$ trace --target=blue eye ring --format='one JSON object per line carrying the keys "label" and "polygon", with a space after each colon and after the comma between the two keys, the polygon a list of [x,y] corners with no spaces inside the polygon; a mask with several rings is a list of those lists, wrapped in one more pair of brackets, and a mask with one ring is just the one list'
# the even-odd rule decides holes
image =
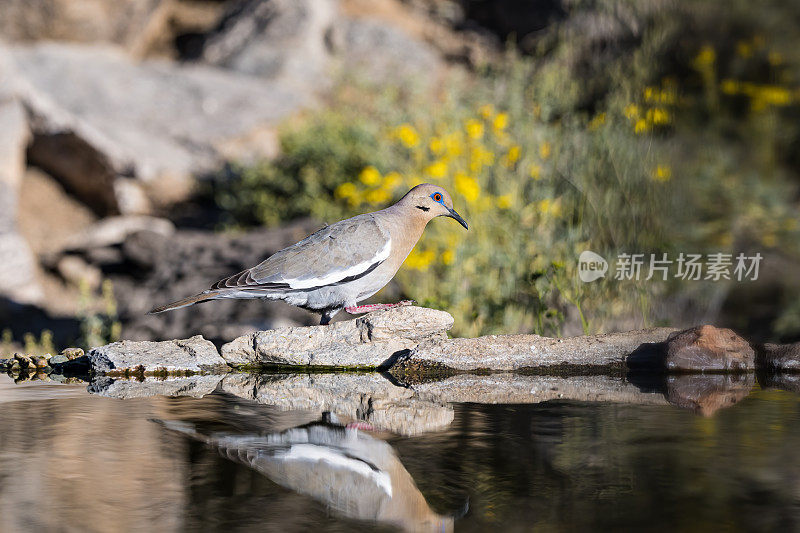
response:
{"label": "blue eye ring", "polygon": [[436,192],[431,195],[431,198],[435,201],[439,203],[442,203],[443,201],[443,197],[441,193],[440,192]]}

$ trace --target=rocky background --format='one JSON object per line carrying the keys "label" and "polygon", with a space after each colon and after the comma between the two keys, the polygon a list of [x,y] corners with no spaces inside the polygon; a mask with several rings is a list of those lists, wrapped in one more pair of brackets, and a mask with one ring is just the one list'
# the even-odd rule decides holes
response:
{"label": "rocky background", "polygon": [[[299,217],[275,227],[220,232],[220,208],[200,193],[211,178],[223,175],[229,166],[273,160],[281,154],[278,127],[326,107],[333,93],[355,74],[384,91],[438,91],[456,71],[467,86],[473,74],[489,70],[512,43],[519,54],[541,54],[556,48],[553,34],[575,45],[534,73],[580,113],[591,117],[599,94],[609,93],[614,76],[604,71],[605,60],[641,42],[647,26],[677,24],[684,19],[679,2],[649,0],[645,2],[554,0],[532,2],[461,0],[1,0],[0,7],[0,326],[2,346],[39,345],[44,352],[70,345],[93,346],[117,339],[158,340],[203,335],[219,346],[245,333],[282,326],[316,324],[317,317],[277,302],[216,302],[155,317],[144,315],[153,306],[203,290],[213,281],[243,269],[331,221]],[[785,300],[784,288],[800,286],[793,257],[774,253],[764,283],[739,292],[726,285],[701,305],[679,294],[665,313],[653,302],[661,323],[679,327],[701,322],[743,325],[759,340],[771,340],[774,302]],[[554,309],[566,317],[561,334],[580,333],[581,321],[567,305]],[[585,86],[573,95],[555,83],[583,72]],[[600,330],[634,329],[643,325],[618,312],[618,322],[603,324]],[[390,285],[382,296],[387,300],[409,291]],[[776,186],[783,201],[796,208],[796,191],[786,194]],[[796,171],[796,156],[772,158]],[[755,227],[771,214],[754,208]],[[601,125],[607,114],[598,112],[588,127]],[[780,142],[788,155],[797,137]],[[724,314],[749,312],[736,323]],[[789,337],[800,331],[787,316]],[[552,125],[560,122],[559,110],[549,111]],[[656,177],[670,180],[669,168]],[[461,309],[457,324],[471,311]],[[800,97],[789,97],[794,110]],[[782,110],[789,104],[771,102]]]}
{"label": "rocky background", "polygon": [[468,17],[469,3],[335,0],[5,0],[0,19],[0,266],[0,326],[14,339],[49,329],[59,345],[83,336],[82,317],[93,312],[104,280],[112,282],[114,311],[125,339],[182,338],[196,331],[220,343],[250,330],[315,322],[312,315],[284,305],[258,302],[204,306],[156,318],[143,315],[156,303],[201,290],[210,282],[253,263],[315,230],[321,223],[301,220],[281,229],[232,235],[213,233],[212,216],[192,202],[198,181],[230,162],[274,157],[278,152],[275,127],[289,116],[319,106],[341,73],[355,69],[379,82],[401,86],[410,82],[435,83],[439,70],[470,63],[496,51],[501,36]]}

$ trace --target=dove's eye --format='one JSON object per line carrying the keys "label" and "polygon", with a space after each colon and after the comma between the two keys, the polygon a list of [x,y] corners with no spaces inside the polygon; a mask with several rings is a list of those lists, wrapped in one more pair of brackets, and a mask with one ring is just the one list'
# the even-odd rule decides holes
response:
{"label": "dove's eye", "polygon": [[431,195],[431,198],[435,200],[434,201],[441,203],[443,198],[441,194],[442,193],[436,192]]}

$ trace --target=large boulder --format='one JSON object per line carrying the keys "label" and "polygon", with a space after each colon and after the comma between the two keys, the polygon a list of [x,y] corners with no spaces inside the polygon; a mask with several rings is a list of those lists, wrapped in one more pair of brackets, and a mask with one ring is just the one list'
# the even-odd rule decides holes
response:
{"label": "large boulder", "polygon": [[333,0],[247,0],[242,2],[232,3],[220,22],[218,28],[207,36],[201,58],[204,62],[247,74],[270,79],[288,79],[299,84],[318,86],[323,80],[327,82],[327,70],[330,56],[327,41],[333,29],[337,14],[337,2]]}
{"label": "large boulder", "polygon": [[45,40],[53,40],[83,42],[112,42],[124,45],[132,45],[142,37],[155,16],[173,0],[3,0],[3,15],[0,19],[0,33],[7,41],[27,42]]}
{"label": "large boulder", "polygon": [[396,23],[371,16],[356,16],[342,11],[337,0],[248,0],[240,3],[232,3],[216,29],[207,35],[201,57],[204,62],[240,72],[273,80],[289,80],[293,83],[323,88],[332,86],[336,70],[344,69],[375,83],[403,83],[413,80],[429,83],[442,65],[440,54],[423,40],[411,35]]}
{"label": "large boulder", "polygon": [[411,306],[373,312],[357,319],[339,322],[324,326],[297,327],[257,332],[240,337],[222,347],[223,358],[232,366],[280,365],[379,368],[389,367],[400,354],[416,347],[420,342],[446,339],[446,332],[452,327],[454,320],[452,316],[443,311]]}
{"label": "large boulder", "polygon": [[730,372],[749,371],[755,369],[755,352],[748,342],[730,329],[716,327],[709,325],[704,325],[675,333],[667,340],[664,365],[667,370],[673,372],[697,372],[720,371]]}
{"label": "large boulder", "polygon": [[219,355],[214,344],[199,335],[187,339],[158,342],[144,341],[122,341],[91,349],[87,355],[93,372],[98,374],[121,373],[194,372],[227,371],[227,365]]}
{"label": "large boulder", "polygon": [[30,135],[24,110],[19,102],[10,98],[4,98],[0,93],[0,259],[0,295],[20,303],[32,303],[41,299],[42,291],[36,279],[36,262],[30,247],[19,232],[17,224],[17,202],[20,185],[25,168],[25,151]]}
{"label": "large boulder", "polygon": [[96,45],[45,44],[0,49],[0,79],[5,85],[0,91],[24,104],[34,139],[28,153],[29,160],[60,180],[67,188],[101,214],[148,211],[148,200],[157,204],[168,204],[185,198],[191,191],[196,177],[216,170],[230,156],[270,157],[278,148],[272,143],[264,143],[265,133],[284,117],[311,102],[313,89],[280,81],[267,81],[203,65],[183,65],[161,60],[134,61],[120,49]]}

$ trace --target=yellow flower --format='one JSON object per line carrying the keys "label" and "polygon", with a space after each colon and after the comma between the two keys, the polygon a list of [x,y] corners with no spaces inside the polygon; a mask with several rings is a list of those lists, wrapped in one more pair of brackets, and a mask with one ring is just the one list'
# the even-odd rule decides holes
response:
{"label": "yellow flower", "polygon": [[647,117],[650,122],[655,125],[660,125],[669,124],[670,120],[670,116],[668,111],[663,108],[658,107],[648,110]]}
{"label": "yellow flower", "polygon": [[549,158],[551,154],[551,144],[548,142],[543,142],[539,147],[539,154],[542,159],[545,160]]}
{"label": "yellow flower", "polygon": [[699,52],[695,57],[693,61],[694,66],[699,70],[703,70],[711,66],[715,63],[716,59],[716,53],[713,47],[709,45],[704,45]]}
{"label": "yellow flower", "polygon": [[590,131],[594,131],[598,129],[605,123],[606,119],[606,115],[603,111],[594,116],[590,122],[589,121],[588,127]]}
{"label": "yellow flower", "polygon": [[456,157],[461,155],[463,146],[461,135],[458,133],[454,133],[446,136],[443,140],[445,146],[445,150],[448,156],[452,157]]}
{"label": "yellow flower", "polygon": [[425,172],[429,175],[434,178],[444,178],[447,174],[448,168],[446,162],[439,160],[431,164],[426,168]]}
{"label": "yellow flower", "polygon": [[377,186],[381,181],[381,175],[379,171],[373,166],[368,166],[363,169],[359,175],[359,180],[364,184],[368,186]]}
{"label": "yellow flower", "polygon": [[449,265],[453,263],[455,258],[455,253],[451,250],[445,250],[441,255],[441,260],[444,265]]}
{"label": "yellow flower", "polygon": [[435,252],[432,250],[427,250],[421,251],[414,248],[407,258],[405,262],[409,268],[423,271],[428,269],[429,266],[435,258]]}
{"label": "yellow flower", "polygon": [[521,149],[519,145],[514,145],[509,148],[506,157],[506,159],[509,165],[513,165],[517,161],[520,159]]}
{"label": "yellow flower", "polygon": [[736,45],[736,53],[741,57],[746,59],[751,57],[753,54],[753,48],[751,44],[745,41],[739,41]]}
{"label": "yellow flower", "polygon": [[456,191],[460,193],[467,201],[471,203],[478,199],[480,192],[480,187],[476,180],[462,172],[457,172],[454,178]]}
{"label": "yellow flower", "polygon": [[371,204],[375,205],[382,204],[386,203],[390,198],[389,194],[386,190],[382,189],[376,189],[368,192],[365,197],[367,201]]}
{"label": "yellow flower", "polygon": [[532,179],[539,181],[537,180],[541,179],[541,175],[542,167],[539,165],[535,165],[535,164],[531,166],[530,171],[530,175]]}
{"label": "yellow flower", "polygon": [[550,215],[554,217],[560,217],[562,213],[562,210],[560,198],[555,200],[548,199],[544,199],[537,203],[537,207],[540,213],[546,215]]}
{"label": "yellow flower", "polygon": [[634,128],[634,132],[637,134],[645,133],[645,132],[649,131],[650,127],[646,120],[644,119],[638,119],[635,124]]}
{"label": "yellow flower", "polygon": [[432,153],[439,155],[444,151],[445,147],[445,143],[441,139],[437,137],[433,137],[429,144],[429,148]]}
{"label": "yellow flower", "polygon": [[471,119],[466,122],[465,129],[469,137],[476,140],[481,138],[483,135],[484,127],[482,123],[475,119]]}
{"label": "yellow flower", "polygon": [[354,197],[358,192],[356,187],[353,183],[347,182],[340,185],[336,188],[334,193],[337,198],[344,198],[346,199]]}
{"label": "yellow flower", "polygon": [[406,146],[410,148],[416,146],[419,142],[419,135],[414,127],[408,123],[404,123],[397,127],[394,132],[396,137]]}
{"label": "yellow flower", "polygon": [[391,172],[385,176],[383,182],[382,187],[388,191],[393,189],[397,186],[402,182],[402,176],[397,172]]}
{"label": "yellow flower", "polygon": [[768,54],[768,61],[770,65],[774,67],[783,64],[783,57],[781,53],[777,51],[770,51]]}
{"label": "yellow flower", "polygon": [[479,113],[481,117],[488,120],[490,118],[494,115],[494,109],[492,105],[490,104],[484,104],[486,105],[482,105],[479,109]]}
{"label": "yellow flower", "polygon": [[500,131],[504,130],[507,126],[508,120],[508,113],[500,113],[496,115],[493,121],[493,129],[496,131]]}
{"label": "yellow flower", "polygon": [[639,113],[639,107],[635,104],[630,104],[625,107],[624,112],[625,118],[632,119],[638,117]]}
{"label": "yellow flower", "polygon": [[735,95],[742,92],[742,85],[739,81],[731,79],[726,79],[721,82],[720,86],[722,93],[730,95]]}
{"label": "yellow flower", "polygon": [[658,165],[655,170],[653,174],[653,178],[657,181],[661,182],[665,182],[670,180],[672,175],[671,167],[664,165]]}
{"label": "yellow flower", "polygon": [[512,196],[509,194],[498,196],[496,201],[498,208],[503,209],[507,209],[511,207],[512,203]]}

